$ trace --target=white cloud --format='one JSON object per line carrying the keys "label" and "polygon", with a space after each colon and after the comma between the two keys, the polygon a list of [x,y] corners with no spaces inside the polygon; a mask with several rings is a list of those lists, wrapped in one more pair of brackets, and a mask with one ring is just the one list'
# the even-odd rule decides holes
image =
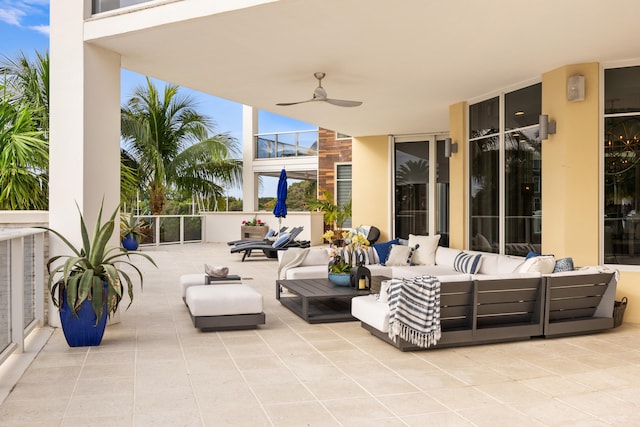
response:
{"label": "white cloud", "polygon": [[34,26],[29,26],[28,28],[48,36],[49,34],[50,36],[50,26],[48,25],[38,25]]}
{"label": "white cloud", "polygon": [[20,22],[22,17],[26,14],[24,11],[9,7],[4,7],[4,3],[0,3],[0,21],[4,22],[8,24],[17,26],[21,26]]}
{"label": "white cloud", "polygon": [[[48,12],[50,0],[0,0],[0,21],[12,25],[23,28],[27,28],[49,36],[49,28],[48,23],[44,23],[40,24],[45,18],[48,22]],[[30,24],[36,25],[27,25],[24,21],[28,19]]]}

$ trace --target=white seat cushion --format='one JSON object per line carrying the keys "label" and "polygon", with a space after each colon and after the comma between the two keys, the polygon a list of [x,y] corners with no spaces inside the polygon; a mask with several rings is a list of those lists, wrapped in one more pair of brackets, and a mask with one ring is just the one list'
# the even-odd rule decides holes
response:
{"label": "white seat cushion", "polygon": [[190,310],[193,316],[214,316],[261,313],[263,310],[263,296],[257,291],[249,286],[240,284],[223,284],[221,285],[214,285],[192,286],[187,289],[186,298],[186,303]]}
{"label": "white seat cushion", "polygon": [[187,289],[192,286],[201,286],[207,284],[207,278],[206,274],[186,274],[180,276],[179,282],[182,290],[182,297],[185,298]]}
{"label": "white seat cushion", "polygon": [[387,304],[378,301],[375,294],[370,295],[353,297],[351,308],[352,316],[369,325],[385,333],[389,331],[389,308]]}

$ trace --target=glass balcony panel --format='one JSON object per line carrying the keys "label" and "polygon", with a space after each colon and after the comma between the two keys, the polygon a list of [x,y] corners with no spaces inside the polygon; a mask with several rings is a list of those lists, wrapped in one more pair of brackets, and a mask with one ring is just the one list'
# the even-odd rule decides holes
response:
{"label": "glass balcony panel", "polygon": [[35,236],[26,236],[24,239],[24,300],[24,308],[24,325],[26,326],[35,320],[35,259],[36,255],[35,250]]}
{"label": "glass balcony panel", "polygon": [[93,12],[94,14],[108,11],[126,7],[143,3],[149,2],[154,0],[93,0]]}
{"label": "glass balcony panel", "polygon": [[304,131],[260,134],[255,136],[256,152],[256,159],[262,159],[288,157],[317,156],[318,138],[318,131]]}
{"label": "glass balcony panel", "polygon": [[180,217],[163,217],[159,219],[160,225],[160,243],[178,243],[180,240]]}
{"label": "glass balcony panel", "polygon": [[184,217],[184,241],[202,241],[202,217]]}

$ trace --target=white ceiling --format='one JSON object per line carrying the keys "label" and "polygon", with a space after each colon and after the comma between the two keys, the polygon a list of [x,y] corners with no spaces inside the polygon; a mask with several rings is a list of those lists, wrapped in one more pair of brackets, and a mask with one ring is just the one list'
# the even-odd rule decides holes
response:
{"label": "white ceiling", "polygon": [[[526,81],[540,78],[542,73],[568,64],[625,60],[640,57],[640,41],[633,19],[640,15],[640,0],[547,0],[525,1],[501,0],[403,0],[398,2],[381,0],[282,0],[257,6],[185,20],[176,12],[178,22],[155,25],[141,18],[145,11],[129,14],[136,24],[125,33],[87,37],[89,41],[121,54],[124,68],[217,96],[356,136],[434,132],[448,130],[448,109],[451,104],[483,96]],[[329,97],[363,101],[362,107],[342,108],[323,103],[312,103],[277,108],[276,103],[310,99],[317,82],[312,74],[317,71],[328,73],[323,83]],[[171,4],[175,8],[197,8],[201,0],[187,0]],[[128,17],[120,15],[104,19],[102,29],[106,27]],[[98,19],[87,25],[99,25]]]}

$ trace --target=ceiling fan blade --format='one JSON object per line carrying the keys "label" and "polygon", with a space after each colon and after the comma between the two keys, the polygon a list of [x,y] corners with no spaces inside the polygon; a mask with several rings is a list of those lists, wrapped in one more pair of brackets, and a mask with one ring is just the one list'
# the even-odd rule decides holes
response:
{"label": "ceiling fan blade", "polygon": [[316,99],[310,99],[308,100],[296,102],[284,103],[278,103],[275,105],[280,106],[290,106],[305,103],[317,101]]}
{"label": "ceiling fan blade", "polygon": [[362,105],[362,101],[357,101],[343,100],[326,98],[325,101],[333,105],[339,106],[342,107],[356,107]]}

